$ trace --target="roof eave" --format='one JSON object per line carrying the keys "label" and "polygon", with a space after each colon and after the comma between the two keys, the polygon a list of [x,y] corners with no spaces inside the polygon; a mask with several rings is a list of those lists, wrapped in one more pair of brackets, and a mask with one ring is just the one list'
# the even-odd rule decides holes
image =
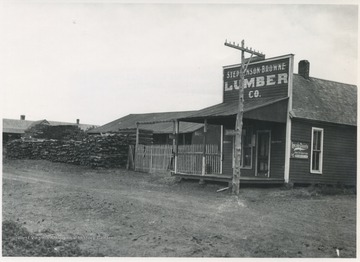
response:
{"label": "roof eave", "polygon": [[296,119],[308,121],[317,122],[328,124],[342,125],[347,126],[357,127],[357,123],[354,124],[350,123],[336,122],[332,121],[320,120],[319,119],[303,117],[297,116],[292,112],[290,112],[291,116],[292,119]]}

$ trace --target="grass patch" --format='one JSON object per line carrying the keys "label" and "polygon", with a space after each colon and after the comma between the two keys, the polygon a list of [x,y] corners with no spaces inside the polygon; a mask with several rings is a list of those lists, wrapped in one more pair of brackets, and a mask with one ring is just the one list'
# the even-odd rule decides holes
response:
{"label": "grass patch", "polygon": [[87,251],[82,251],[79,247],[80,240],[60,240],[48,238],[42,238],[30,232],[19,223],[12,221],[2,221],[2,248],[3,256],[26,256],[49,257],[67,257],[90,256],[104,256],[99,253],[94,254]]}

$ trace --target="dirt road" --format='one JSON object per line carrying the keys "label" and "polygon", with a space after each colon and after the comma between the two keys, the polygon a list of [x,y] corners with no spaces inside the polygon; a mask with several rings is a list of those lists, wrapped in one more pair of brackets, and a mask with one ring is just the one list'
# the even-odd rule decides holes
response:
{"label": "dirt road", "polygon": [[314,195],[306,189],[285,190],[278,188],[241,188],[239,197],[234,197],[227,191],[216,193],[217,189],[225,186],[220,184],[212,184],[200,185],[196,182],[187,181],[178,183],[168,176],[147,174],[115,169],[109,170],[95,170],[82,167],[43,161],[28,161],[13,160],[3,163],[3,220],[7,219],[21,222],[26,228],[40,236],[83,240],[80,248],[102,253],[107,256],[148,257],[282,257],[337,257],[337,248],[341,257],[356,257],[356,195]]}

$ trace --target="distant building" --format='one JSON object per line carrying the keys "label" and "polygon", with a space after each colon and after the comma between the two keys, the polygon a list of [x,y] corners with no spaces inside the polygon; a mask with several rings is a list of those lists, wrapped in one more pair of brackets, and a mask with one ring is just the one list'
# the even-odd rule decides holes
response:
{"label": "distant building", "polygon": [[86,131],[98,126],[86,124],[81,124],[78,118],[75,123],[63,122],[55,121],[39,120],[35,121],[25,120],[25,115],[21,115],[19,119],[9,119],[3,118],[3,145],[9,141],[14,139],[18,139],[25,136],[26,131],[39,125],[62,126],[78,126],[81,130]]}

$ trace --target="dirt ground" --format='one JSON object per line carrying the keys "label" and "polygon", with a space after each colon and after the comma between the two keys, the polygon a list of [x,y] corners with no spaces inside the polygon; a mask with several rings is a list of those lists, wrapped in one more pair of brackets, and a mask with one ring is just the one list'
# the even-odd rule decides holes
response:
{"label": "dirt ground", "polygon": [[6,160],[3,164],[3,220],[11,220],[20,222],[30,231],[44,238],[81,239],[81,249],[102,253],[106,256],[140,257],[338,257],[356,257],[356,195],[352,194],[324,195],[315,193],[306,188],[291,189],[246,187],[241,189],[239,197],[232,196],[230,191],[215,192],[227,185],[214,183],[201,185],[196,181],[186,181],[178,182],[171,176],[141,173],[117,169],[101,170],[44,161],[26,160]]}

